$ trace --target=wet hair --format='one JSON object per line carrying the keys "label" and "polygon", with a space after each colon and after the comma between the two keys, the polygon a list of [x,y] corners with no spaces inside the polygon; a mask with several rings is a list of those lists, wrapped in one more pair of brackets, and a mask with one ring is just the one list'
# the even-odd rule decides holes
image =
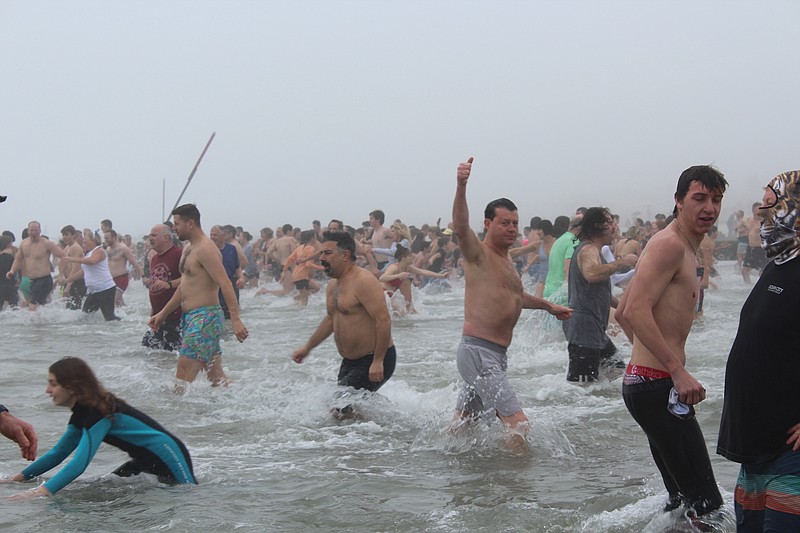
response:
{"label": "wet hair", "polygon": [[356,248],[354,239],[349,232],[341,231],[338,232],[326,231],[323,234],[323,242],[327,242],[331,241],[336,243],[337,248],[342,251],[349,251],[352,259],[355,260],[356,254],[355,252]]}
{"label": "wet hair", "polygon": [[118,236],[115,230],[111,229],[109,229],[106,233],[110,234],[113,239],[116,240],[117,240]]}
{"label": "wet hair", "polygon": [[541,230],[545,236],[546,235],[554,236],[554,227],[552,222],[546,219],[544,219],[539,222],[537,229]]}
{"label": "wet hair", "polygon": [[592,207],[587,210],[582,219],[581,228],[577,236],[581,240],[589,240],[602,234],[608,229],[606,225],[611,217],[608,209],[603,207]]}
{"label": "wet hair", "polygon": [[486,207],[484,213],[485,218],[491,220],[495,219],[495,213],[497,208],[504,208],[512,212],[518,211],[516,205],[510,200],[506,198],[499,198],[489,203]]}
{"label": "wet hair", "polygon": [[369,216],[370,216],[378,221],[382,226],[384,223],[385,219],[385,215],[383,211],[381,210],[375,210],[371,212],[370,211]]}
{"label": "wet hair", "polygon": [[110,229],[114,228],[112,223],[109,219],[105,219],[100,222],[101,226],[105,225],[106,226]]}
{"label": "wet hair", "polygon": [[287,223],[282,226],[282,230],[284,234],[284,235],[288,235],[292,233],[294,228],[293,227],[292,225]]}
{"label": "wet hair", "polygon": [[[709,165],[697,165],[687,168],[680,176],[677,185],[675,195],[676,205],[678,201],[683,201],[690,187],[692,182],[697,181],[708,190],[714,192],[724,193],[728,186],[728,184],[721,172]],[[673,211],[673,216],[677,216],[677,204]]]}
{"label": "wet hair", "polygon": [[12,243],[12,242],[11,238],[6,235],[2,235],[1,237],[0,235],[0,251],[4,250],[10,247]]}
{"label": "wet hair", "polygon": [[73,235],[76,233],[76,229],[71,225],[65,225],[61,230],[61,234],[64,235],[64,234]]}
{"label": "wet hair", "polygon": [[118,403],[122,401],[104,388],[86,362],[76,357],[65,357],[49,366],[49,373],[54,375],[59,385],[69,390],[75,397],[77,403],[95,408],[105,417],[111,416]]}
{"label": "wet hair", "polygon": [[170,213],[174,216],[179,216],[185,220],[193,220],[197,227],[201,227],[200,217],[200,213],[198,209],[195,204],[184,204],[177,207]]}
{"label": "wet hair", "polygon": [[301,232],[301,236],[300,240],[301,244],[306,244],[310,242],[313,238],[315,236],[315,232],[312,230],[305,230]]}
{"label": "wet hair", "polygon": [[344,225],[342,221],[337,219],[331,219],[330,223],[329,221],[328,227],[332,223],[336,224],[338,231],[343,231],[344,229]]}
{"label": "wet hair", "polygon": [[567,216],[562,215],[555,218],[553,225],[553,235],[557,238],[564,234],[569,228],[570,220]]}

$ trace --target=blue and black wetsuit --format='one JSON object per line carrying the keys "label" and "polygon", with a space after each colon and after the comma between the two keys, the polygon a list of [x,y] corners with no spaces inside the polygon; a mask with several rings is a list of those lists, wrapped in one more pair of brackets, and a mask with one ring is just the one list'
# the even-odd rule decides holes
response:
{"label": "blue and black wetsuit", "polygon": [[181,441],[167,431],[157,422],[140,411],[120,401],[110,417],[105,417],[95,408],[80,404],[75,405],[65,433],[52,449],[21,472],[27,480],[55,468],[75,450],[73,459],[43,486],[53,495],[84,472],[103,441],[128,453],[132,459],[113,472],[119,476],[126,477],[144,472],[156,475],[159,481],[169,484],[196,484],[189,452]]}

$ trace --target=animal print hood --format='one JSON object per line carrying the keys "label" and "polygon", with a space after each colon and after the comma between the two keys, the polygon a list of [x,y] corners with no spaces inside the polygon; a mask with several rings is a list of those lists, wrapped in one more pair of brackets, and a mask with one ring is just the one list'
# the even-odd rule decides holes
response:
{"label": "animal print hood", "polygon": [[782,264],[800,255],[800,220],[797,215],[800,208],[800,170],[796,170],[777,175],[767,186],[777,195],[777,201],[773,206],[763,209],[763,221],[760,231],[762,245],[768,257],[774,260],[776,264]]}

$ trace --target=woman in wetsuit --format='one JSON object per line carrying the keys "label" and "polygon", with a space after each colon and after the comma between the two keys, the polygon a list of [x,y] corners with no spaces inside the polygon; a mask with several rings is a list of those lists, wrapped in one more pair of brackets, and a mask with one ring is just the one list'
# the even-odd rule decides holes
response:
{"label": "woman in wetsuit", "polygon": [[88,365],[81,358],[65,357],[50,366],[46,391],[55,405],[71,408],[72,414],[65,433],[52,449],[18,474],[3,481],[25,481],[50,470],[60,464],[75,450],[73,459],[49,480],[35,489],[14,497],[20,499],[52,495],[82,474],[90,463],[101,442],[106,442],[128,453],[132,459],[113,471],[117,476],[126,477],[144,472],[154,474],[160,482],[168,484],[196,484],[190,456],[184,444],[154,420],[104,389]]}

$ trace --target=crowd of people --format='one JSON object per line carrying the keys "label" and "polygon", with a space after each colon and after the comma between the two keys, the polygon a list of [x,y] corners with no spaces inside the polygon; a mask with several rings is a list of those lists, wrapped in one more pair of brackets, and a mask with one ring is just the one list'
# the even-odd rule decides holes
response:
{"label": "crowd of people", "polygon": [[[190,383],[203,371],[214,385],[226,385],[220,340],[227,319],[238,342],[249,337],[238,308],[239,288],[260,287],[257,293],[293,296],[300,307],[309,305],[309,295],[324,289],[326,313],[313,335],[290,355],[299,364],[332,333],[341,358],[338,383],[342,388],[376,391],[394,374],[398,354],[392,338],[392,320],[414,311],[413,293],[431,286],[446,290],[453,278],[464,278],[464,326],[455,358],[462,381],[450,430],[458,433],[478,419],[499,418],[508,448],[517,452],[527,449],[528,419],[507,377],[507,350],[522,309],[540,309],[561,321],[566,345],[566,381],[578,383],[597,381],[603,372],[622,374],[622,400],[645,434],[669,495],[665,512],[682,507],[699,528],[703,517],[723,505],[694,408],[707,397],[704,386],[686,369],[685,343],[694,320],[703,313],[703,290],[714,287],[716,224],[728,184],[719,170],[704,165],[687,168],[678,178],[672,215],[636,220],[622,234],[619,217],[605,207],[578,208],[574,215],[545,220],[535,216],[522,231],[514,202],[502,197],[487,204],[480,236],[470,226],[466,191],[474,165],[472,158],[458,166],[451,224],[414,227],[397,220],[387,226],[384,211],[376,210],[357,228],[332,219],[325,229],[318,220],[305,230],[288,225],[262,229],[257,240],[240,226],[214,225],[206,236],[197,206],[187,203],[172,211],[173,222],[155,225],[144,243],[124,243],[106,219],[102,225],[104,244],[95,232],[64,226],[60,240],[44,238],[39,222],[30,222],[17,248],[9,231],[0,238],[0,294],[6,304],[34,309],[62,296],[67,307],[90,313],[99,309],[106,320],[114,320],[131,276],[149,288],[152,315],[141,344],[151,349],[178,353],[176,376],[180,383]],[[800,172],[780,174],[769,183],[749,219],[736,212],[737,260],[746,283],[755,269],[760,274],[742,311],[739,331],[729,354],[718,453],[742,464],[735,491],[737,521],[741,531],[761,531],[765,524],[777,531],[800,531],[800,413],[793,395],[800,342],[792,325],[800,302],[798,211]],[[36,476],[60,463],[76,447],[90,458],[95,451],[80,439],[78,427],[131,453],[133,460],[114,472],[121,476],[149,472],[173,483],[194,483],[189,455],[182,443],[149,418],[102,389],[85,363],[70,357],[51,366],[48,392],[56,403],[74,410],[67,433],[55,448],[12,479],[19,481]],[[132,451],[116,421],[127,416],[173,445],[176,462]],[[19,443],[26,460],[37,456],[34,429],[0,407],[0,431]],[[52,494],[81,473],[74,460],[60,473],[39,488],[37,494]],[[630,362],[622,361],[608,331],[616,325],[632,344]],[[75,368],[94,387],[88,392],[60,367]],[[331,410],[336,419],[357,416],[351,404]]]}

